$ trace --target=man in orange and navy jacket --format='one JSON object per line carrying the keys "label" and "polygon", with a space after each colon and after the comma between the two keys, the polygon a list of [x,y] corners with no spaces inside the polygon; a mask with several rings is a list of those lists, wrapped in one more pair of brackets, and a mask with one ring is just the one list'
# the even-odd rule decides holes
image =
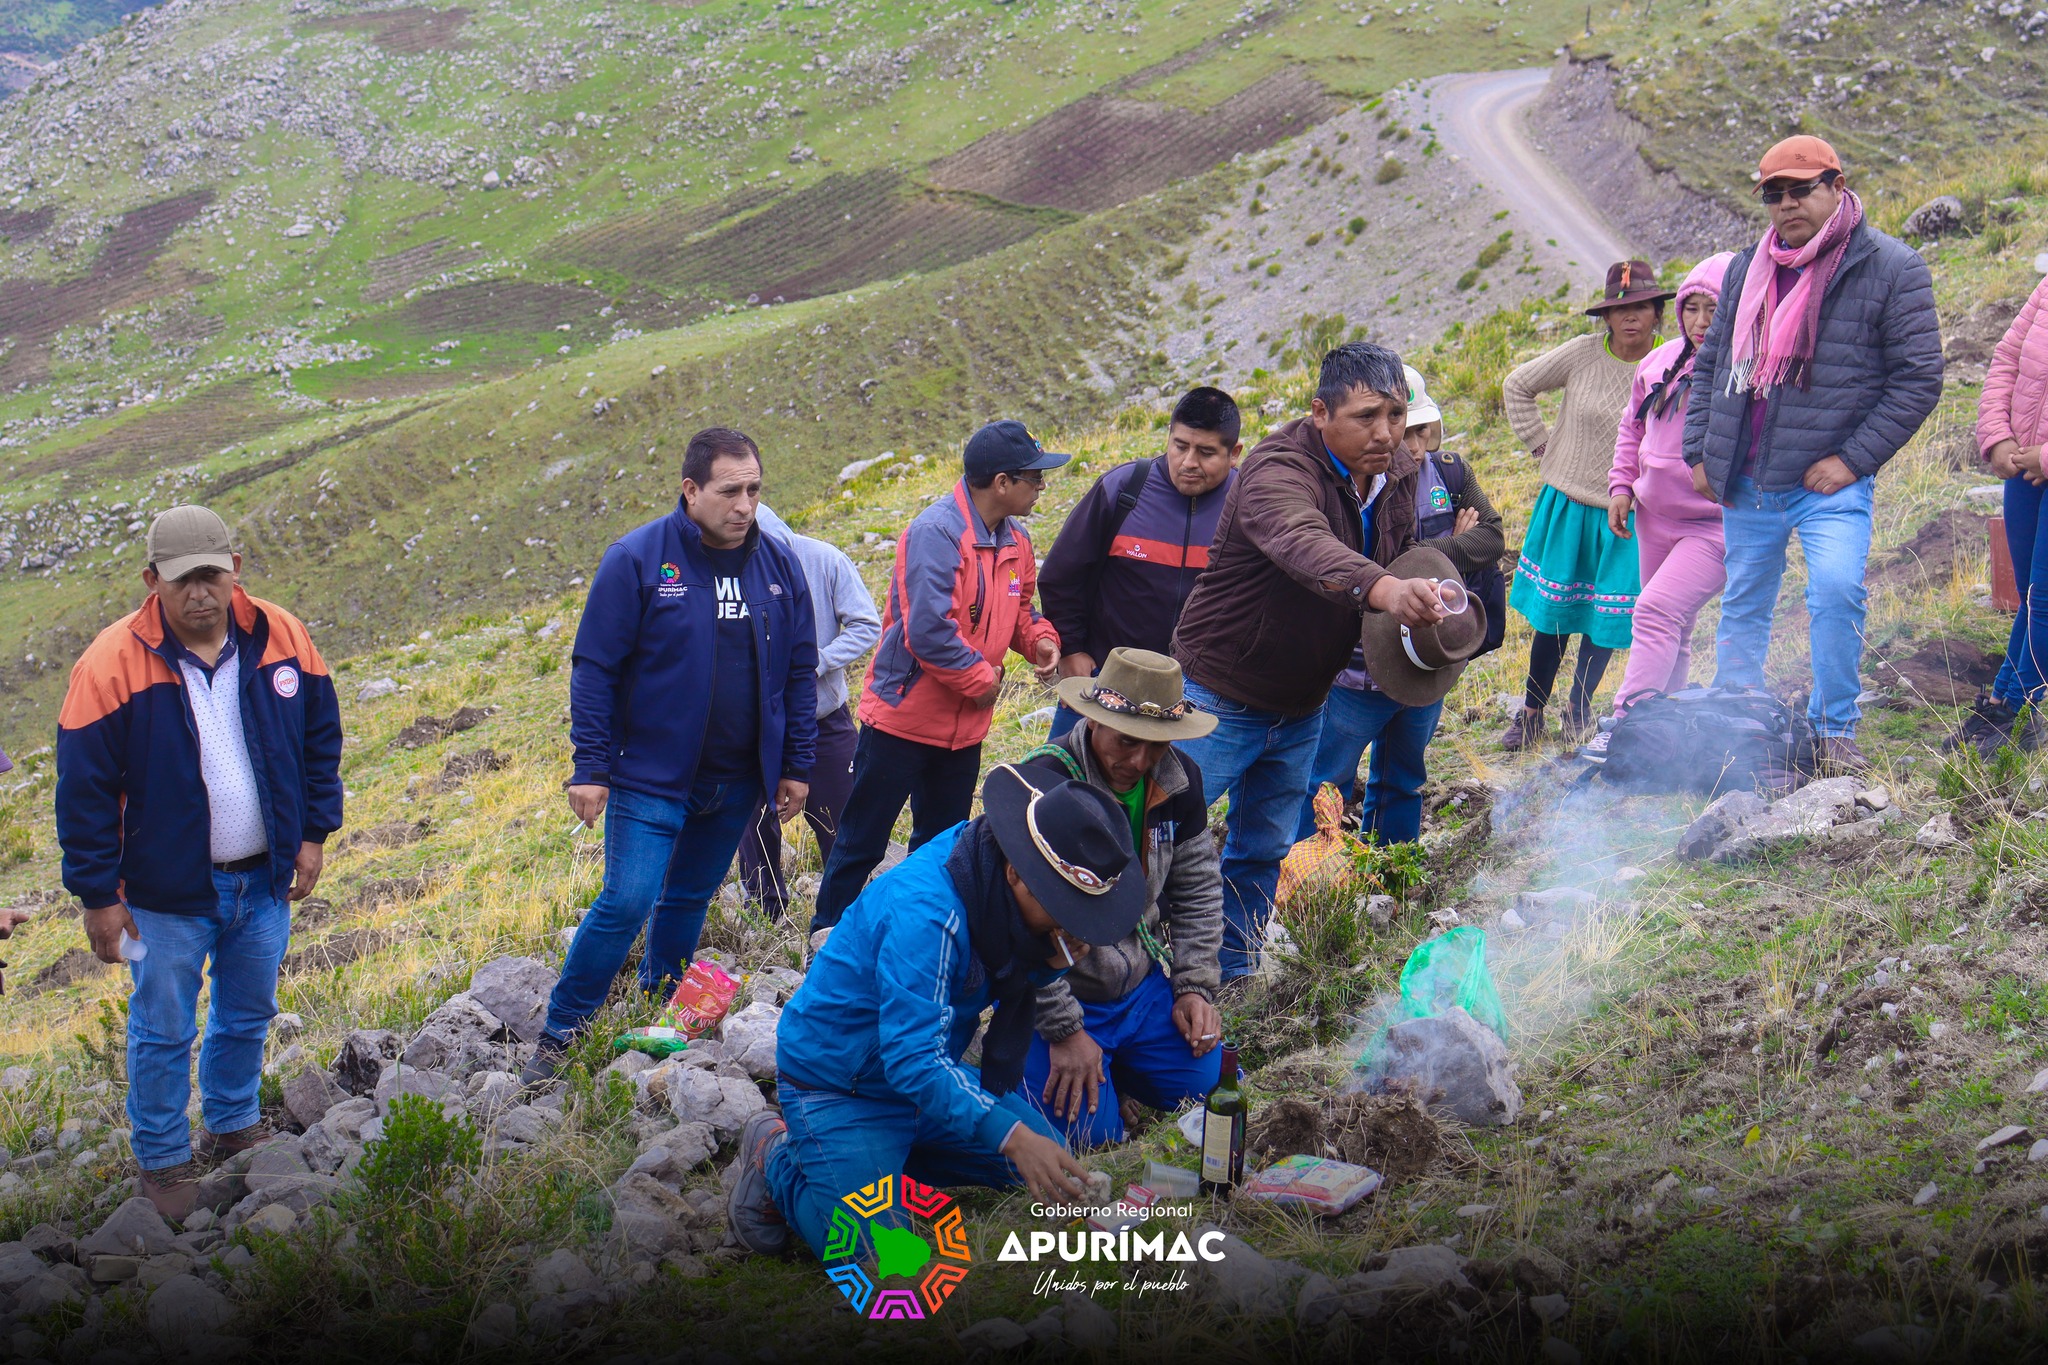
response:
{"label": "man in orange and navy jacket", "polygon": [[853,786],[819,891],[811,930],[815,947],[859,894],[888,849],[890,833],[907,799],[912,811],[911,851],[969,817],[977,784],[981,743],[989,728],[1003,678],[1002,659],[1012,649],[1033,663],[1042,682],[1054,680],[1059,652],[1059,634],[1035,609],[1036,565],[1031,539],[1018,518],[1030,512],[1044,486],[1045,472],[1066,463],[1071,456],[1045,452],[1020,421],[997,421],[981,427],[965,444],[963,480],[913,520],[898,540],[880,640],[869,665],[860,707]]}
{"label": "man in orange and navy jacket", "polygon": [[259,1111],[261,1065],[290,925],[288,902],[308,895],[321,874],[324,840],[342,825],[341,728],[334,685],[303,624],[283,609],[245,595],[226,524],[208,509],[185,505],[158,515],[148,535],[147,598],[137,612],[102,631],[75,664],[58,724],[56,813],[65,887],[83,903],[86,932],[101,961],[129,963],[133,984],[128,1031],[128,1114],[142,1192],[167,1218],[182,1219],[195,1207],[200,1172],[187,1114],[198,995],[211,959],[212,993],[199,1069],[204,1129],[196,1146],[201,1159],[225,1159],[272,1136]]}

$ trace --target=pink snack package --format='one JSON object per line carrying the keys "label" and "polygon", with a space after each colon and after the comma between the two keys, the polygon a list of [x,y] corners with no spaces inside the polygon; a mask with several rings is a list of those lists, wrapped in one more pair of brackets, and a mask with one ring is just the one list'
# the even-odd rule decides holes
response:
{"label": "pink snack package", "polygon": [[691,1039],[702,1037],[724,1017],[738,992],[740,983],[714,963],[700,961],[692,963],[683,975],[662,1017],[662,1022]]}
{"label": "pink snack package", "polygon": [[1366,1167],[1323,1158],[1294,1154],[1249,1178],[1243,1190],[1252,1199],[1303,1207],[1327,1216],[1341,1214],[1375,1191],[1383,1182],[1380,1174]]}

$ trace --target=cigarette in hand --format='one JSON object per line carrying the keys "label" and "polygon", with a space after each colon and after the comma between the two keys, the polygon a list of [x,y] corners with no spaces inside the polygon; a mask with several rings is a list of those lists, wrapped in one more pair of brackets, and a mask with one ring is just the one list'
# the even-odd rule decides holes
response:
{"label": "cigarette in hand", "polygon": [[1211,1041],[1217,1039],[1218,1034],[1214,1032],[1199,1035],[1198,1041]]}

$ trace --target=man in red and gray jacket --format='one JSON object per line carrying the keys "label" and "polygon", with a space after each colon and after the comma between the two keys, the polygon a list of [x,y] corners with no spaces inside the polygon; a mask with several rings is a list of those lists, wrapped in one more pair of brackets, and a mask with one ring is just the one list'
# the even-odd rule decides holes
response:
{"label": "man in red and gray jacket", "polygon": [[[1040,579],[1041,604],[1063,643],[1061,677],[1092,677],[1113,648],[1128,647],[1167,655],[1180,614],[1209,558],[1209,549],[1242,452],[1240,411],[1229,393],[1207,386],[1191,389],[1172,409],[1164,455],[1120,465],[1101,476],[1073,509],[1046,556]],[[1062,702],[1055,715],[1049,739],[1059,741],[1080,717]]]}
{"label": "man in red and gray jacket", "polygon": [[913,815],[910,850],[969,817],[979,771],[979,757],[1002,682],[1002,660],[1011,649],[1033,662],[1042,681],[1053,681],[1059,652],[1059,634],[1035,609],[1036,563],[1030,538],[1018,518],[1030,512],[1044,486],[1045,471],[1064,464],[1071,456],[1046,452],[1019,421],[985,424],[965,445],[963,480],[910,523],[898,541],[880,639],[869,665],[860,707],[852,789],[820,888],[812,928],[813,946],[821,944],[887,852],[891,830],[907,799]]}
{"label": "man in red and gray jacket", "polygon": [[1435,623],[1443,613],[1433,583],[1395,577],[1385,566],[1416,542],[1418,463],[1404,446],[1409,386],[1399,355],[1368,343],[1346,343],[1324,357],[1310,414],[1273,430],[1250,453],[1226,502],[1206,569],[1181,616],[1172,653],[1187,673],[1187,698],[1219,719],[1215,731],[1181,746],[1204,773],[1206,796],[1229,793],[1228,833],[1222,860],[1225,929],[1220,968],[1225,983],[1253,972],[1276,890],[1280,862],[1292,844],[1330,689],[1358,644],[1364,611],[1384,611],[1415,628]]}

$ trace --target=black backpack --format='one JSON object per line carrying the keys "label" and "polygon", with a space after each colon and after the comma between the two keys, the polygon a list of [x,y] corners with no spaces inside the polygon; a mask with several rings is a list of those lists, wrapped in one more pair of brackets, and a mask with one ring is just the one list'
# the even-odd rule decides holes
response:
{"label": "black backpack", "polygon": [[[1468,591],[1482,603],[1485,612],[1487,627],[1482,647],[1473,658],[1495,651],[1503,645],[1508,614],[1506,577],[1497,562],[1463,576]],[[1432,454],[1446,491],[1455,504],[1464,496],[1467,478],[1467,467],[1455,453],[1439,451]]]}
{"label": "black backpack", "polygon": [[1695,687],[1672,693],[1649,693],[1637,699],[1609,735],[1606,759],[1598,771],[1609,782],[1637,792],[1683,792],[1708,795],[1739,789],[1789,787],[1797,774],[1813,772],[1813,744],[1808,724],[1767,691]]}

